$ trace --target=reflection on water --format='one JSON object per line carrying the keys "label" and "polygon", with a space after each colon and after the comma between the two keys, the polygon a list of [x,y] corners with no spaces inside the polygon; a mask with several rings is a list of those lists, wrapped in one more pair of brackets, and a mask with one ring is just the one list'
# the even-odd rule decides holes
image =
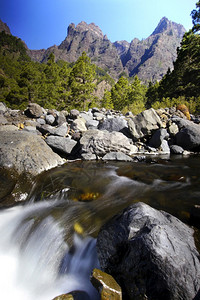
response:
{"label": "reflection on water", "polygon": [[[78,289],[86,291],[94,300],[99,298],[89,281],[89,274],[94,267],[98,267],[98,260],[96,255],[95,240],[100,227],[115,214],[134,202],[142,201],[156,208],[164,210],[176,216],[186,223],[189,221],[191,208],[196,204],[200,205],[200,192],[199,188],[200,174],[200,160],[198,156],[188,158],[175,158],[167,161],[157,157],[157,161],[149,159],[149,163],[99,162],[86,162],[80,161],[72,162],[38,176],[33,186],[25,205],[1,210],[0,215],[1,220],[0,227],[0,260],[1,264],[0,277],[0,293],[6,299],[33,300],[31,299],[47,300],[51,299],[57,295]],[[13,268],[7,268],[11,264]]]}

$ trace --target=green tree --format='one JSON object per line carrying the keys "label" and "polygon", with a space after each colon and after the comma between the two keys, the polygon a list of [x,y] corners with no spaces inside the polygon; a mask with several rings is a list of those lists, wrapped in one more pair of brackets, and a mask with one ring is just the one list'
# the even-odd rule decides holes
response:
{"label": "green tree", "polygon": [[124,78],[122,75],[118,81],[112,88],[111,90],[111,94],[112,102],[114,106],[114,109],[118,110],[122,110],[123,108],[129,104],[129,98],[130,86],[127,78]]}
{"label": "green tree", "polygon": [[195,33],[199,32],[200,28],[200,2],[199,0],[196,4],[196,10],[193,10],[191,13],[193,25],[192,31]]}
{"label": "green tree", "polygon": [[132,114],[137,114],[144,110],[145,110],[146,94],[146,86],[142,84],[137,75],[136,75],[132,83],[129,87],[128,99],[128,103],[127,104],[123,110],[124,113],[128,111],[132,111],[134,113]]}
{"label": "green tree", "polygon": [[69,84],[71,91],[71,100],[75,108],[82,109],[86,110],[90,105],[92,102],[94,97],[93,94],[95,86],[94,82],[95,76],[95,65],[91,64],[91,60],[90,59],[86,54],[87,53],[83,52],[81,57],[77,60],[72,69],[70,73],[69,80]]}
{"label": "green tree", "polygon": [[101,102],[101,106],[104,108],[109,109],[113,109],[114,107],[112,100],[111,93],[110,91],[105,90],[104,95]]}

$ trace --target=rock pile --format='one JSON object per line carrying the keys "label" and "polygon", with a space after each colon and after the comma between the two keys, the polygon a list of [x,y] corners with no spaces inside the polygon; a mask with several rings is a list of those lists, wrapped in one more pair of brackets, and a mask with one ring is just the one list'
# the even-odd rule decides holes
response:
{"label": "rock pile", "polygon": [[[182,112],[173,108],[154,110],[153,108],[146,110],[134,117],[131,112],[124,115],[116,111],[94,108],[87,111],[78,112],[75,108],[69,112],[44,109],[37,104],[31,103],[24,112],[7,108],[3,103],[0,103],[0,135],[1,141],[0,158],[1,156],[0,164],[4,166],[5,149],[8,145],[6,136],[8,132],[16,132],[21,131],[21,135],[15,134],[19,138],[30,135],[29,145],[34,144],[37,136],[41,136],[46,144],[46,148],[41,151],[49,157],[48,151],[52,150],[61,157],[67,159],[73,159],[80,158],[86,160],[95,160],[99,159],[108,160],[115,160],[132,161],[146,155],[153,154],[186,154],[200,151],[200,131],[199,118],[192,116],[190,121]],[[31,150],[36,152],[39,157],[41,148],[38,145],[37,150]],[[57,155],[53,159],[60,163]],[[26,147],[21,150],[25,153],[27,148]],[[14,140],[12,146],[16,147]]]}

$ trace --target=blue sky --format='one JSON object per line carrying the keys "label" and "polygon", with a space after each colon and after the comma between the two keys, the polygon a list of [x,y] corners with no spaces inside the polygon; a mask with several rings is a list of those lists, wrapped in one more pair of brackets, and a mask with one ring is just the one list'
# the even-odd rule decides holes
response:
{"label": "blue sky", "polygon": [[82,21],[89,23],[93,22],[100,27],[103,32],[113,42],[117,40],[126,40],[129,42],[136,37],[140,39],[148,37],[153,31],[162,17],[166,16],[170,20],[182,24],[188,31],[192,26],[192,22],[190,14],[192,10],[196,8],[196,4],[197,0],[108,0],[17,0],[0,0],[0,19],[9,26],[12,34],[19,37],[24,40],[30,49],[36,49],[47,48],[55,44],[58,45],[64,40],[67,34],[67,28],[70,23],[75,23],[75,25]]}

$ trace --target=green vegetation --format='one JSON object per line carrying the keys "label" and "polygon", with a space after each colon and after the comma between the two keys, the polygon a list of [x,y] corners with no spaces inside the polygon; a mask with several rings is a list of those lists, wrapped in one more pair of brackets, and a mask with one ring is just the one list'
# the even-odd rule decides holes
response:
{"label": "green vegetation", "polygon": [[[184,35],[180,46],[177,50],[177,58],[174,64],[174,69],[168,71],[161,81],[154,84],[150,82],[148,87],[141,82],[137,76],[133,78],[127,78],[126,72],[119,74],[119,80],[116,82],[102,69],[91,63],[90,59],[84,51],[75,63],[71,64],[62,60],[56,61],[53,53],[50,54],[46,63],[37,63],[30,60],[24,43],[19,39],[3,32],[0,33],[0,100],[6,103],[8,107],[20,109],[24,109],[30,102],[35,102],[46,108],[55,108],[59,110],[76,108],[82,110],[86,110],[90,107],[104,107],[108,109],[120,110],[124,113],[131,110],[135,115],[150,107],[156,108],[177,106],[179,104],[183,104],[187,106],[192,114],[200,113],[200,4],[200,0],[196,4],[196,9],[191,12],[193,24],[193,28]],[[110,85],[110,90],[105,90],[103,98],[99,100],[95,94],[98,84],[103,81]]]}
{"label": "green vegetation", "polygon": [[94,93],[98,83],[104,80],[112,86],[114,83],[113,79],[103,70],[92,64],[89,57],[83,52],[82,56],[73,65],[61,60],[55,62],[54,54],[51,52],[46,63],[40,63],[32,62],[27,54],[27,51],[23,42],[13,36],[5,34],[5,32],[0,32],[0,101],[5,102],[7,106],[16,109],[25,109],[29,102],[35,102],[46,108],[55,108],[59,110],[75,108],[80,109],[87,109],[91,106],[100,106],[100,99],[96,98]]}

